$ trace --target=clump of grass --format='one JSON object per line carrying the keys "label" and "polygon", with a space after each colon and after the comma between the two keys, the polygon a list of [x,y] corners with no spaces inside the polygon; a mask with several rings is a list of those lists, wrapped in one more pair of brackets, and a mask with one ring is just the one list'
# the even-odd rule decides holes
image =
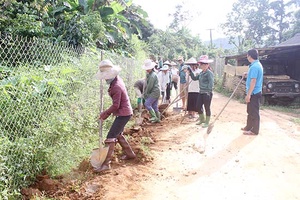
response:
{"label": "clump of grass", "polygon": [[300,119],[298,118],[294,119],[293,118],[293,122],[296,124],[300,125]]}
{"label": "clump of grass", "polygon": [[285,113],[289,113],[293,114],[298,115],[300,116],[300,106],[288,106],[272,105],[265,105],[264,108],[280,112]]}

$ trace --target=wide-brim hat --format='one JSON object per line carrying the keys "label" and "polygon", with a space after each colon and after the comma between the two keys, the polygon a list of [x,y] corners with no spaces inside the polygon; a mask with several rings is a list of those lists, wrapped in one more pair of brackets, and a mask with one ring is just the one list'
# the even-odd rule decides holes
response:
{"label": "wide-brim hat", "polygon": [[171,64],[168,60],[163,63],[165,65],[171,65]]}
{"label": "wide-brim hat", "polygon": [[182,56],[179,56],[177,59],[177,61],[183,61],[184,60]]}
{"label": "wide-brim hat", "polygon": [[173,61],[169,64],[172,66],[177,66],[177,64]]}
{"label": "wide-brim hat", "polygon": [[191,65],[192,64],[198,64],[196,59],[193,57],[190,58],[186,61],[183,63]]}
{"label": "wide-brim hat", "polygon": [[101,79],[110,79],[114,78],[120,73],[121,69],[120,67],[115,65],[109,60],[105,60],[101,61],[98,68],[99,68],[97,74],[96,73],[95,78],[100,80]]}
{"label": "wide-brim hat", "polygon": [[159,69],[162,71],[170,69],[169,68],[169,66],[167,65],[163,65],[163,67]]}
{"label": "wide-brim hat", "polygon": [[153,69],[155,66],[157,64],[150,59],[146,59],[144,62],[144,66],[143,64],[142,69],[147,70]]}
{"label": "wide-brim hat", "polygon": [[183,65],[182,70],[187,69],[190,67],[187,65]]}
{"label": "wide-brim hat", "polygon": [[208,58],[208,55],[201,55],[198,60],[198,63],[212,63],[213,61],[213,60]]}

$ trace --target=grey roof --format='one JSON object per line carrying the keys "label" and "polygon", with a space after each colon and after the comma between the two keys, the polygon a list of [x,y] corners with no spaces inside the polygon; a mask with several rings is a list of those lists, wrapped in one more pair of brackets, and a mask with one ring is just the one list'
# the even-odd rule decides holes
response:
{"label": "grey roof", "polygon": [[297,33],[295,36],[275,46],[276,47],[283,47],[296,46],[300,46],[300,33]]}
{"label": "grey roof", "polygon": [[[255,48],[259,51],[259,55],[261,56],[274,54],[292,52],[297,51],[295,50],[299,51],[300,47],[300,33],[297,33],[295,36],[275,46],[268,47],[262,48]],[[244,52],[244,53],[237,55],[233,55],[225,56],[225,58],[230,59],[240,59],[246,57],[247,53],[248,52]]]}

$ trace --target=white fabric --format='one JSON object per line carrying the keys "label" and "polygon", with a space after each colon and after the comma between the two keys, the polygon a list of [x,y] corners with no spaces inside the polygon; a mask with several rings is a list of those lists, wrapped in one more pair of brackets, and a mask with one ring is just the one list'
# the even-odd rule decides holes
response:
{"label": "white fabric", "polygon": [[95,78],[99,80],[104,79],[110,79],[114,78],[120,73],[121,69],[119,66],[115,66],[108,68],[104,71],[102,71],[99,69],[95,76]]}
{"label": "white fabric", "polygon": [[144,62],[144,66],[143,64],[142,69],[147,70],[153,69],[154,68],[156,64],[150,59],[146,59]]}
{"label": "white fabric", "polygon": [[171,70],[171,74],[174,75],[178,75],[179,74],[179,70],[175,67],[172,67]]}
{"label": "white fabric", "polygon": [[191,57],[191,58],[184,62],[184,63],[188,65],[193,64],[197,64],[197,60],[193,57]]}
{"label": "white fabric", "polygon": [[[199,80],[194,81],[194,79],[193,81],[187,72],[187,78],[188,82],[192,81],[191,82],[188,87],[188,92],[199,92],[200,90],[199,84]],[[199,74],[202,70],[198,68],[194,71],[193,72],[193,73],[195,76]]]}
{"label": "white fabric", "polygon": [[166,89],[167,82],[168,83],[170,83],[170,76],[169,78],[170,73],[168,70],[167,73],[165,73],[162,71],[161,70],[158,74],[158,79],[161,91],[165,91]]}
{"label": "white fabric", "polygon": [[170,72],[171,72],[172,81],[177,82],[178,82],[179,78],[179,71],[176,67],[172,67]]}

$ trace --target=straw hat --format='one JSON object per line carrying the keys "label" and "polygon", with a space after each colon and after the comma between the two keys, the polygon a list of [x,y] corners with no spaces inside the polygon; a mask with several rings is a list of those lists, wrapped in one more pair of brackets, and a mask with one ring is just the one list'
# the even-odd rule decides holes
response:
{"label": "straw hat", "polygon": [[173,61],[169,64],[172,66],[177,66],[177,64]]}
{"label": "straw hat", "polygon": [[170,69],[169,68],[169,66],[167,65],[163,65],[163,66],[160,70],[162,71]]}
{"label": "straw hat", "polygon": [[186,62],[185,60],[184,64],[192,65],[190,64],[197,64],[197,60],[193,57],[189,58]]}
{"label": "straw hat", "polygon": [[168,60],[163,63],[165,65],[171,65],[171,64]]}
{"label": "straw hat", "polygon": [[99,69],[96,75],[96,79],[110,79],[114,78],[118,75],[121,70],[121,68],[120,67],[115,65],[109,60],[102,60],[99,65]]}
{"label": "straw hat", "polygon": [[211,63],[214,61],[212,59],[208,59],[208,55],[201,55],[198,61],[198,63]]}
{"label": "straw hat", "polygon": [[189,65],[184,65],[182,68],[182,70],[190,68],[189,67]]}
{"label": "straw hat", "polygon": [[177,59],[177,61],[183,61],[184,60],[182,56],[179,56]]}
{"label": "straw hat", "polygon": [[151,59],[147,59],[144,61],[144,65],[141,67],[145,70],[149,70],[154,68],[156,64],[156,63],[151,60]]}

